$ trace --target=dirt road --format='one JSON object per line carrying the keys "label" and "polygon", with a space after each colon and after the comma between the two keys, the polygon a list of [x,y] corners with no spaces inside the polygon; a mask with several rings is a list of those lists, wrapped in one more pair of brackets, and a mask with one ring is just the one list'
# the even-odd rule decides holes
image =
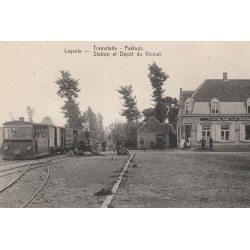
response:
{"label": "dirt road", "polygon": [[171,150],[167,151],[149,151],[143,152],[137,151],[134,161],[136,164],[131,163],[127,175],[119,189],[114,199],[111,204],[112,207],[174,207],[172,208],[185,207],[250,207],[250,154],[246,152],[231,153],[221,152],[200,152],[190,151]]}

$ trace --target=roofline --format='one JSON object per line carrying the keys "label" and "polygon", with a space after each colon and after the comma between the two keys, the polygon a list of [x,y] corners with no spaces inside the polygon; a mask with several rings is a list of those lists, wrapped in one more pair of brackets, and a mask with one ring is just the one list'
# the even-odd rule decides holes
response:
{"label": "roofline", "polygon": [[156,118],[153,116],[152,116],[139,128],[138,128],[137,132],[143,128],[149,121],[150,120],[153,118],[161,125],[163,125],[163,123],[160,123],[157,118]]}
{"label": "roofline", "polygon": [[195,94],[201,89],[208,79],[206,79],[206,81],[205,79],[201,85],[200,83],[200,86],[195,90],[191,96],[194,100],[194,98]]}

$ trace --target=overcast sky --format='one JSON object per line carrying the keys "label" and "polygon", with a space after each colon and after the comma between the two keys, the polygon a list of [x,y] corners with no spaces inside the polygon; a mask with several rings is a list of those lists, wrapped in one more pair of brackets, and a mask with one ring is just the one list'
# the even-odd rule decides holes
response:
{"label": "overcast sky", "polygon": [[[100,112],[104,117],[104,124],[108,125],[115,120],[123,120],[120,115],[122,101],[116,91],[120,85],[131,84],[137,97],[138,109],[142,110],[152,105],[151,98],[152,89],[148,77],[148,65],[155,61],[170,77],[165,83],[165,95],[179,98],[179,88],[186,90],[194,90],[206,79],[221,79],[223,72],[228,72],[228,78],[245,78],[250,79],[250,43],[245,42],[145,42],[18,42],[0,42],[0,82],[1,86],[0,99],[0,123],[10,120],[10,112],[15,119],[23,115],[27,119],[26,108],[28,104],[35,109],[34,122],[40,122],[44,116],[50,116],[55,124],[62,126],[66,123],[60,108],[63,104],[63,100],[57,95],[58,87],[54,82],[60,75],[59,70],[69,70],[75,79],[79,79],[81,91],[77,100],[80,104],[80,108],[83,112],[89,105],[96,113]],[[93,56],[93,46],[116,46],[118,50],[118,57]],[[120,51],[124,51],[125,46],[134,46],[143,46],[143,56],[137,56],[129,57],[119,56]],[[83,52],[73,54],[65,53],[65,49],[79,49]],[[157,53],[161,52],[162,56],[144,56],[146,51]]]}

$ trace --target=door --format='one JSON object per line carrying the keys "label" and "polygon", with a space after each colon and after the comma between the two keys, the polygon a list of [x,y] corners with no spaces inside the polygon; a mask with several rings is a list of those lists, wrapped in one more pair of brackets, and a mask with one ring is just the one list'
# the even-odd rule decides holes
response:
{"label": "door", "polygon": [[160,148],[165,145],[165,135],[161,134],[159,134],[158,136],[157,134],[156,143],[156,147],[159,148]]}

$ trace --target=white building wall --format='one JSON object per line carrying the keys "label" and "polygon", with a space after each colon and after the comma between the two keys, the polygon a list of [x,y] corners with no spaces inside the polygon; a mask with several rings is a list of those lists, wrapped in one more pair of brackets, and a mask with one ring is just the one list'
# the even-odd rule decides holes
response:
{"label": "white building wall", "polygon": [[196,102],[194,103],[193,112],[191,113],[196,114],[208,114],[212,113],[210,111],[210,103],[208,102]]}
{"label": "white building wall", "polygon": [[220,109],[221,113],[222,114],[246,114],[246,106],[245,102],[221,102],[220,105],[221,111]]}
{"label": "white building wall", "polygon": [[[244,102],[220,102],[220,114],[246,114],[246,103]],[[210,102],[195,102],[194,105],[193,110],[193,114],[211,114],[211,107]]]}

